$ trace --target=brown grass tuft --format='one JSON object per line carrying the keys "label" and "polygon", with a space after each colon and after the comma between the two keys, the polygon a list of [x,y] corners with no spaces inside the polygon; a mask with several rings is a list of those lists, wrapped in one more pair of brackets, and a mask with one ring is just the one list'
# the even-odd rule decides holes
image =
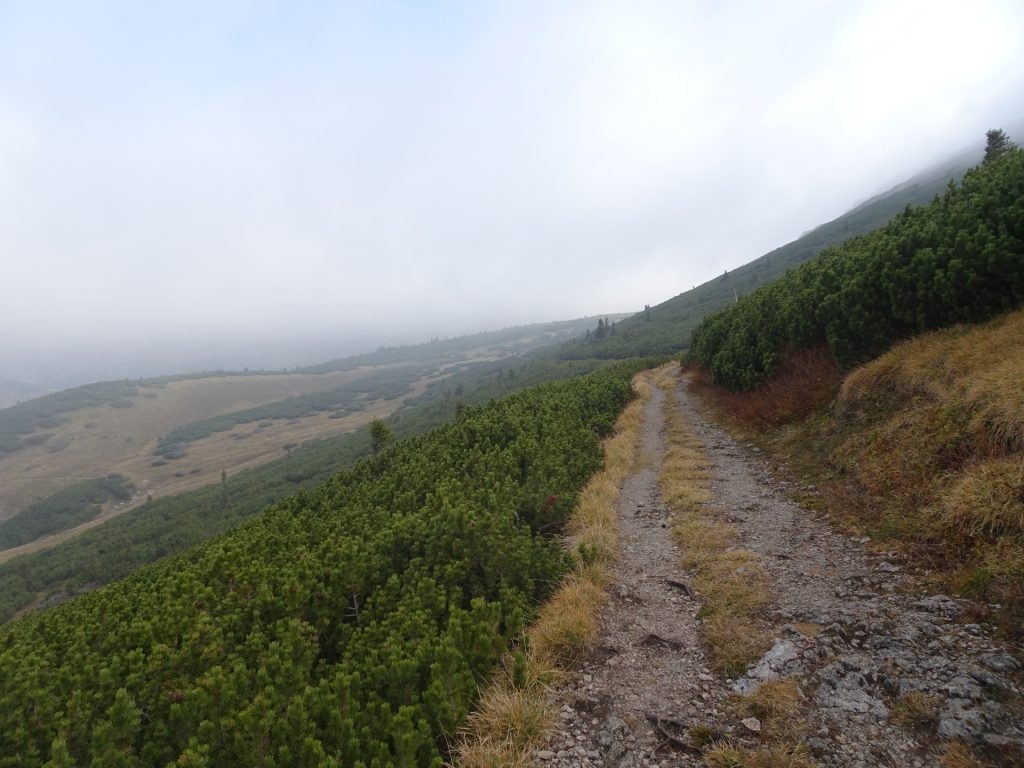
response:
{"label": "brown grass tuft", "polygon": [[711,768],[814,768],[817,764],[809,754],[805,746],[793,743],[781,743],[755,749],[747,749],[725,744],[715,745],[704,754],[705,763]]}
{"label": "brown grass tuft", "polygon": [[491,739],[483,738],[459,745],[457,764],[463,768],[532,768],[535,764],[531,750],[524,750],[520,744],[510,741],[499,741]]}
{"label": "brown grass tuft", "polygon": [[761,746],[774,745],[792,745],[802,743],[807,727],[806,721],[801,717],[801,706],[803,699],[800,689],[794,681],[786,679],[765,682],[749,694],[739,697],[734,706],[738,718],[755,717],[761,722]]}
{"label": "brown grass tuft", "polygon": [[1024,387],[1019,386],[1024,377],[1024,311],[1017,311],[980,326],[960,326],[919,336],[897,345],[881,357],[851,373],[841,387],[837,405],[840,415],[856,413],[887,394],[896,394],[908,399],[920,397],[949,406],[961,407],[971,415],[972,432],[984,442],[1005,450],[1024,450]]}
{"label": "brown grass tuft", "polygon": [[[1024,542],[1024,453],[979,462],[963,471],[939,501],[941,524],[955,534],[973,539],[981,537],[1007,537]],[[1024,390],[1024,379],[1020,385]]]}
{"label": "brown grass tuft", "polygon": [[944,747],[940,760],[943,768],[988,768],[987,764],[974,755],[973,751],[966,745],[961,742],[951,742]]}
{"label": "brown grass tuft", "polygon": [[784,720],[791,720],[798,714],[801,698],[800,690],[794,681],[788,679],[768,681],[763,683],[754,691],[742,697],[738,708],[745,717],[756,717],[765,722],[769,722]]}
{"label": "brown grass tuft", "polygon": [[937,720],[940,702],[937,698],[918,691],[902,694],[895,702],[892,709],[892,715],[895,720],[905,727],[910,729],[927,727],[933,725]]}
{"label": "brown grass tuft", "polygon": [[834,398],[841,379],[840,370],[826,346],[789,353],[781,362],[770,380],[756,390],[737,392],[713,385],[709,373],[699,369],[694,370],[691,380],[695,390],[705,394],[712,394],[719,407],[728,413],[731,419],[744,428],[760,430],[771,428],[805,417]]}
{"label": "brown grass tuft", "polygon": [[712,655],[711,668],[722,675],[732,678],[743,674],[749,665],[758,660],[770,646],[765,626],[759,619],[728,610],[722,610],[703,617],[700,627],[700,634]]}
{"label": "brown grass tuft", "polygon": [[544,698],[534,695],[536,684],[517,687],[513,681],[505,679],[502,684],[490,687],[484,692],[477,710],[469,718],[470,724],[482,738],[493,743],[519,743],[536,741],[543,733],[551,717]]}
{"label": "brown grass tuft", "polygon": [[552,666],[561,667],[573,667],[587,655],[596,630],[598,612],[606,596],[601,583],[593,576],[574,574],[541,609],[536,622],[530,630],[531,649],[536,656]]}

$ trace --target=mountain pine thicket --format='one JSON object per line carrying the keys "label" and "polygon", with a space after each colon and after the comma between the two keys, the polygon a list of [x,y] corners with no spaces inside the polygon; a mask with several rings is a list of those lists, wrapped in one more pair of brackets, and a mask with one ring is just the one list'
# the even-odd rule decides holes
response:
{"label": "mountain pine thicket", "polygon": [[0,766],[366,766],[440,766],[449,740],[475,700],[478,688],[538,604],[566,571],[569,558],[553,535],[574,506],[575,495],[602,460],[599,438],[633,395],[630,380],[639,363],[537,388],[476,408],[465,408],[452,424],[394,445],[320,487],[277,504],[238,529],[73,602],[17,621],[0,631]]}

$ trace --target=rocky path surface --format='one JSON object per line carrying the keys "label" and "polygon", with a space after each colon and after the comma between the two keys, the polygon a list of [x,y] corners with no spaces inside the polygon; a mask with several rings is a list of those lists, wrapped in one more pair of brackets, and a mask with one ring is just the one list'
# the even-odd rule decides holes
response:
{"label": "rocky path surface", "polygon": [[[744,746],[756,745],[756,737],[740,726],[730,701],[771,678],[793,678],[804,696],[807,746],[821,766],[933,766],[942,742],[958,738],[987,750],[991,761],[1011,765],[998,756],[1024,746],[1024,725],[1014,699],[1020,696],[1021,664],[989,638],[984,627],[965,621],[962,604],[946,596],[924,594],[891,558],[866,552],[865,541],[844,536],[788,498],[786,484],[772,477],[768,464],[755,448],[737,442],[703,416],[682,382],[673,395],[703,444],[713,475],[713,502],[739,531],[739,546],[759,554],[772,579],[773,602],[769,615],[776,632],[771,650],[738,681],[711,674],[697,634],[699,599],[690,595],[671,528],[671,511],[660,503],[656,484],[664,446],[664,394],[656,388],[645,413],[641,468],[625,482],[618,507],[621,547],[595,653],[572,680],[555,693],[561,709],[547,744],[535,755],[540,766],[699,766],[705,764],[688,731],[696,725],[712,729]],[[916,729],[901,723],[897,711],[912,699],[929,714]]]}

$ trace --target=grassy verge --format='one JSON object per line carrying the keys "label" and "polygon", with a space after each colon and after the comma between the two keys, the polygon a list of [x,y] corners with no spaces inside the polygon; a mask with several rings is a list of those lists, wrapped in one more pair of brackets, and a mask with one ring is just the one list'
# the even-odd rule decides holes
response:
{"label": "grassy verge", "polygon": [[624,411],[616,422],[614,434],[605,442],[605,466],[583,489],[578,506],[569,522],[567,543],[576,555],[576,565],[561,587],[543,607],[518,650],[508,655],[483,694],[475,712],[471,714],[455,748],[456,764],[465,768],[516,768],[533,765],[533,753],[553,716],[547,696],[548,688],[586,655],[597,631],[598,612],[604,601],[609,568],[618,551],[618,528],[615,508],[623,481],[636,466],[644,409],[651,393],[650,374],[640,373],[633,381],[639,396]]}

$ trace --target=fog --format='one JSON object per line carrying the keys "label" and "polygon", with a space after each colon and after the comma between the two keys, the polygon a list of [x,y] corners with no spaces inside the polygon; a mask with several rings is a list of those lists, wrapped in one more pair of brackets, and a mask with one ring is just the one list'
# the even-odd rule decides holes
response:
{"label": "fog", "polygon": [[766,252],[1021,116],[1024,88],[1024,8],[1016,0],[831,2],[567,2],[198,3],[0,3],[0,378],[63,386],[87,380],[210,368],[291,367],[389,344],[599,313],[630,312],[663,300]]}

